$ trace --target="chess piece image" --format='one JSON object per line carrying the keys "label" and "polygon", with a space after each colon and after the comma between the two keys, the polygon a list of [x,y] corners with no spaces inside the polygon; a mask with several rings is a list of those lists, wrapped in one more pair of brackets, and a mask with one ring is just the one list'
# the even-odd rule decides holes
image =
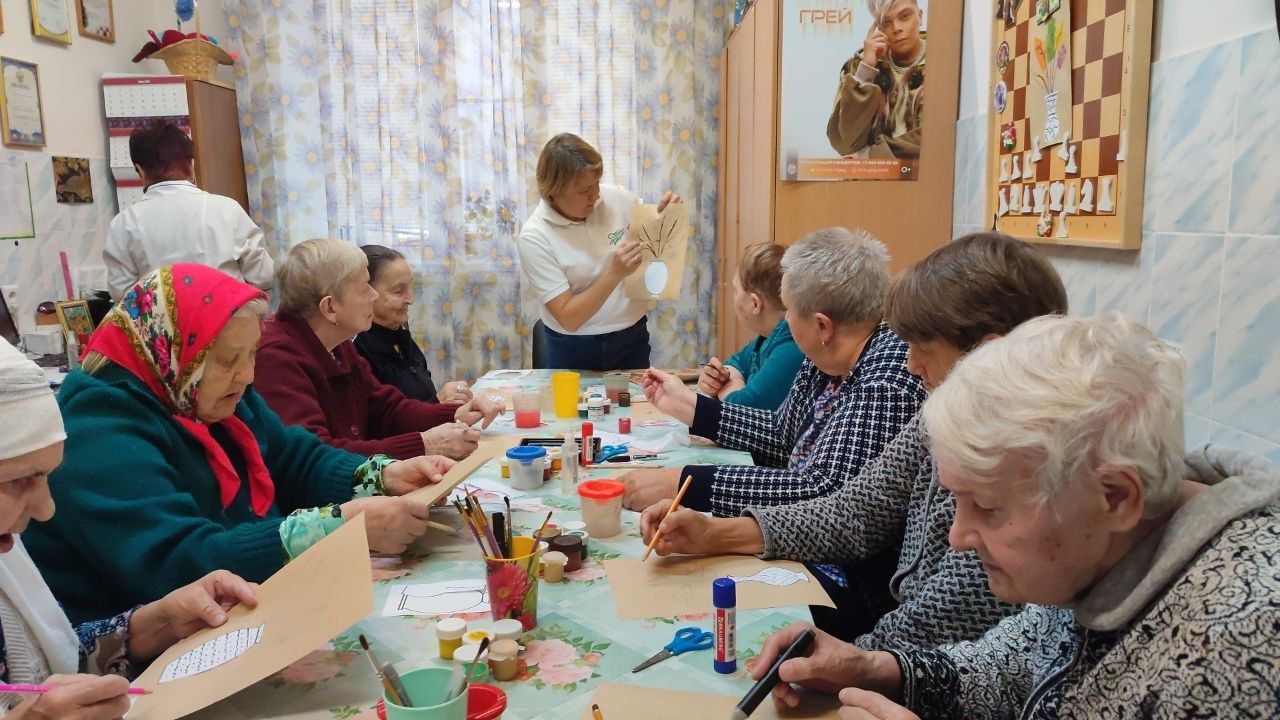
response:
{"label": "chess piece image", "polygon": [[1010,210],[1006,195],[1006,189],[1001,187],[998,194],[999,200],[998,213],[998,217],[1004,217]]}
{"label": "chess piece image", "polygon": [[1076,214],[1078,211],[1077,206],[1077,202],[1079,187],[1077,183],[1073,183],[1068,186],[1067,197],[1063,211],[1064,214]]}
{"label": "chess piece image", "polygon": [[1036,226],[1036,234],[1040,237],[1049,237],[1052,226],[1052,218],[1049,213],[1046,211],[1041,214]]}
{"label": "chess piece image", "polygon": [[1013,180],[1020,179],[1022,174],[1021,167],[1021,153],[1014,153],[1012,160],[1012,172],[1011,176]]}
{"label": "chess piece image", "polygon": [[1047,188],[1043,185],[1037,185],[1033,191],[1034,204],[1033,211],[1038,214],[1044,213],[1045,209],[1045,197]]}
{"label": "chess piece image", "polygon": [[1010,195],[1009,208],[1010,212],[1022,213],[1021,196],[1021,191],[1020,187],[1015,185],[1010,190]]}
{"label": "chess piece image", "polygon": [[1023,188],[1022,206],[1024,212],[1032,212],[1033,207],[1032,202],[1031,186],[1026,184]]}
{"label": "chess piece image", "polygon": [[1010,179],[1009,173],[1010,165],[1010,161],[1008,157],[1001,157],[1001,165],[1000,163],[1001,170],[999,178],[999,183],[1007,183]]}
{"label": "chess piece image", "polygon": [[1031,152],[1027,151],[1023,164],[1023,179],[1035,179],[1035,170],[1033,157]]}
{"label": "chess piece image", "polygon": [[1119,141],[1119,146],[1116,153],[1116,161],[1125,161],[1127,158],[1127,131],[1121,130]]}
{"label": "chess piece image", "polygon": [[1097,208],[1098,212],[1107,213],[1114,212],[1113,197],[1113,177],[1105,177],[1100,180],[1100,186],[1098,196]]}
{"label": "chess piece image", "polygon": [[1063,209],[1062,200],[1064,194],[1065,188],[1064,184],[1060,181],[1051,184],[1049,187],[1050,202],[1049,209],[1054,212],[1059,212]]}
{"label": "chess piece image", "polygon": [[1066,224],[1066,215],[1061,213],[1058,217],[1057,230],[1055,237],[1060,239],[1064,239],[1069,237]]}
{"label": "chess piece image", "polygon": [[1076,158],[1076,152],[1078,146],[1072,145],[1069,150],[1069,158],[1064,171],[1069,174],[1075,174],[1079,172],[1079,169]]}
{"label": "chess piece image", "polygon": [[1094,212],[1094,187],[1091,179],[1086,179],[1083,184],[1081,192],[1081,201],[1079,207],[1081,212]]}
{"label": "chess piece image", "polygon": [[1040,142],[1041,141],[1039,136],[1034,136],[1033,139],[1032,148],[1030,158],[1031,162],[1039,162],[1042,156]]}
{"label": "chess piece image", "polygon": [[1070,132],[1067,132],[1064,136],[1058,152],[1058,158],[1068,161],[1070,152]]}

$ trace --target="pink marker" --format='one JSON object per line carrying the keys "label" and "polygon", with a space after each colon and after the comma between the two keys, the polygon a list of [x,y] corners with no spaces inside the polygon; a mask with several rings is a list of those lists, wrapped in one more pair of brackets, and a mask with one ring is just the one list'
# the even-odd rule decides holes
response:
{"label": "pink marker", "polygon": [[[0,684],[0,694],[43,694],[51,692],[63,686],[37,685]],[[128,695],[146,695],[151,694],[151,691],[140,688],[130,688],[127,692]]]}

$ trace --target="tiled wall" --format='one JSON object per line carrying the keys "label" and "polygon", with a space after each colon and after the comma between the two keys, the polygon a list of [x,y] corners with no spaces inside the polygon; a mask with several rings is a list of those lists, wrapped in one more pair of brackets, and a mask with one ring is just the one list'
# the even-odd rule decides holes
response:
{"label": "tiled wall", "polygon": [[[1212,441],[1264,454],[1280,464],[1280,138],[1280,44],[1274,25],[1249,35],[1171,57],[1162,57],[1152,65],[1143,244],[1141,251],[1121,252],[1094,249],[1046,247],[1068,287],[1072,313],[1087,314],[1116,310],[1180,345],[1187,360],[1187,441],[1190,446]],[[957,126],[956,190],[953,220],[956,235],[984,227],[983,180],[987,115],[979,114],[962,119]]]}
{"label": "tiled wall", "polygon": [[71,268],[102,265],[101,255],[107,229],[116,212],[116,197],[106,158],[89,158],[94,200],[92,204],[61,204],[56,202],[50,153],[0,149],[1,154],[19,156],[25,160],[30,180],[36,235],[34,239],[0,240],[0,285],[16,285],[20,286],[19,314],[23,331],[34,327],[34,311],[38,303],[56,298],[55,272],[59,266],[59,251],[67,251]]}

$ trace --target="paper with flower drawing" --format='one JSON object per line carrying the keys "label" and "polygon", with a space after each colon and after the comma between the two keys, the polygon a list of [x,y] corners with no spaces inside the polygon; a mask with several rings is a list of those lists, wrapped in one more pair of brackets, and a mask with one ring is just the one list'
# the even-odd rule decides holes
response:
{"label": "paper with flower drawing", "polygon": [[1061,143],[1068,134],[1072,134],[1072,90],[1071,29],[1070,24],[1071,0],[1061,0],[1061,6],[1042,24],[1033,19],[1030,23],[1031,45],[1030,61],[1027,65],[1029,76],[1027,80],[1030,126],[1029,145],[1033,137],[1039,137],[1041,149]]}
{"label": "paper with flower drawing", "polygon": [[[369,614],[373,610],[372,577],[363,515],[358,515],[295,559],[261,585],[257,592],[258,606],[251,610],[241,606],[230,610],[228,622],[220,628],[202,630],[170,647],[134,683],[153,692],[137,699],[126,717],[132,720],[175,720],[213,704],[288,666]],[[173,663],[207,652],[209,642],[228,637],[238,639],[242,631],[254,631],[254,643],[241,648],[237,642],[235,655],[220,663],[204,662],[196,673],[181,672]],[[230,649],[214,646],[215,655],[232,656]]]}
{"label": "paper with flower drawing", "polygon": [[[731,696],[684,692],[614,683],[604,683],[597,688],[582,716],[583,720],[592,720],[591,704],[598,705],[605,720],[722,720],[731,716],[741,698]],[[794,719],[834,719],[838,717],[839,704],[835,696],[803,692],[800,707],[782,711],[777,709],[771,699],[766,699],[751,716],[753,720]]]}
{"label": "paper with flower drawing", "polygon": [[647,561],[635,557],[607,560],[604,564],[619,616],[624,619],[638,619],[712,612],[712,582],[719,577],[733,577],[737,582],[737,609],[742,610],[801,605],[835,606],[819,583],[802,564],[790,561],[764,561],[754,557],[730,555],[714,556],[651,556]]}
{"label": "paper with flower drawing", "polygon": [[[642,264],[623,282],[628,298],[640,300],[673,300],[679,298],[690,231],[690,207],[684,203],[670,203],[660,215],[656,205],[639,204],[633,208],[629,231],[629,239],[638,240],[642,246]],[[656,299],[646,287],[646,274],[654,261],[660,261],[666,265],[666,281]]]}

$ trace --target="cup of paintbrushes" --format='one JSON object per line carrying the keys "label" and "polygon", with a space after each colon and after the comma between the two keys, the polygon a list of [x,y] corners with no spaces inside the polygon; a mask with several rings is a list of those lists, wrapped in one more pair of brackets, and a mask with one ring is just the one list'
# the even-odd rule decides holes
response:
{"label": "cup of paintbrushes", "polygon": [[512,550],[509,557],[502,558],[486,557],[486,577],[492,617],[495,621],[509,618],[519,620],[524,631],[532,630],[536,625],[539,557],[539,547],[532,537],[517,536],[512,538]]}
{"label": "cup of paintbrushes", "polygon": [[464,692],[448,700],[452,671],[444,668],[425,668],[404,673],[400,679],[408,695],[413,699],[414,707],[404,707],[385,694],[383,702],[386,720],[466,720],[468,693]]}

